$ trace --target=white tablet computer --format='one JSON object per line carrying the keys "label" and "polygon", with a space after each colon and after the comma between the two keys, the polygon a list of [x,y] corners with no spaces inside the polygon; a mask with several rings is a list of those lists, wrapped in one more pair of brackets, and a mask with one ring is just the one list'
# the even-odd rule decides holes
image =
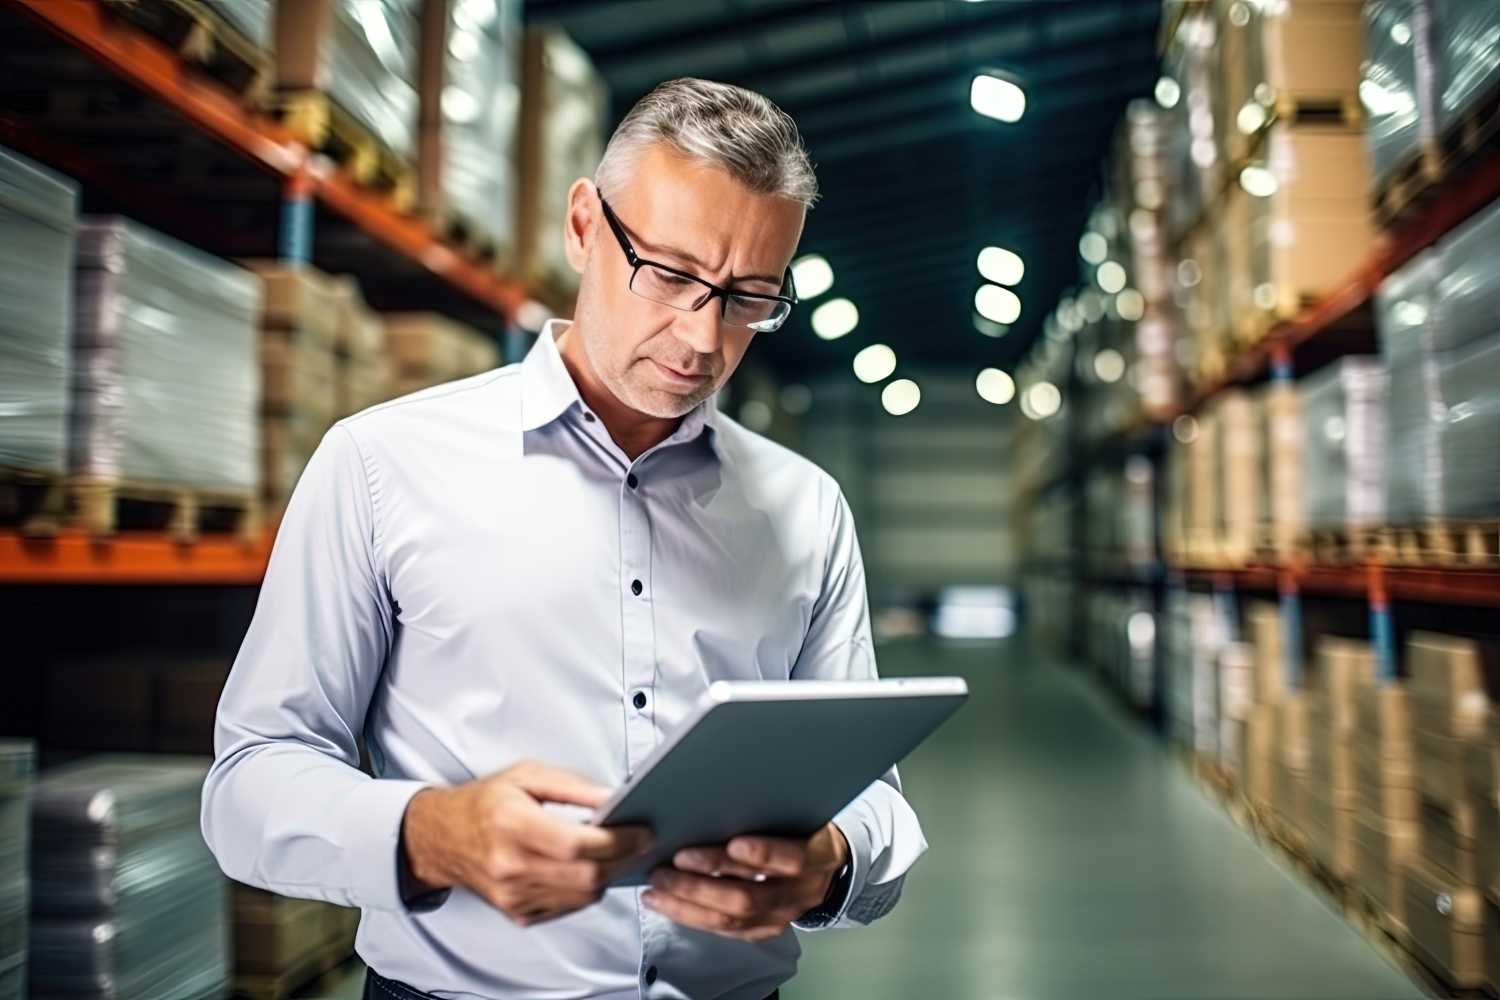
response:
{"label": "white tablet computer", "polygon": [[594,814],[590,822],[603,826],[641,824],[652,826],[657,841],[653,851],[612,883],[618,886],[643,885],[653,867],[669,863],[676,850],[690,846],[721,844],[740,834],[810,837],[946,720],[968,698],[967,683],[958,677],[860,681],[714,682],[689,717]]}

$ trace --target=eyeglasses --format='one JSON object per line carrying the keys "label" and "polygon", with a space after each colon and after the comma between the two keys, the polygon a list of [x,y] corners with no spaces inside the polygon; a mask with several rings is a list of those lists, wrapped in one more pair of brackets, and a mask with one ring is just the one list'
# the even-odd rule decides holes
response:
{"label": "eyeglasses", "polygon": [[685,271],[642,258],[637,254],[620,221],[601,194],[600,201],[604,214],[632,270],[629,288],[636,295],[680,311],[697,311],[717,296],[721,302],[721,318],[728,324],[745,327],[757,332],[773,332],[783,325],[797,301],[790,268],[786,272],[782,285],[784,294],[764,295],[723,288]]}

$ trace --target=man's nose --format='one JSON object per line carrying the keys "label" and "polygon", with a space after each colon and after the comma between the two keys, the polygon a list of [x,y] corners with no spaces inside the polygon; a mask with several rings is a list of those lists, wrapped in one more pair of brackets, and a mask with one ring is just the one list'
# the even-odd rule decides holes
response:
{"label": "man's nose", "polygon": [[722,338],[721,333],[722,318],[720,300],[714,298],[695,311],[680,313],[674,326],[674,334],[699,355],[714,355],[719,352]]}

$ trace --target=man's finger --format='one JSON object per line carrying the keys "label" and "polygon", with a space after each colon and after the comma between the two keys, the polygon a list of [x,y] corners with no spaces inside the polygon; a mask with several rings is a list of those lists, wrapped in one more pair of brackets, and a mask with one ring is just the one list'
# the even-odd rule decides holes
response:
{"label": "man's finger", "polygon": [[608,799],[612,790],[575,773],[537,762],[527,762],[513,768],[508,775],[511,782],[525,791],[539,801],[573,804],[596,808]]}
{"label": "man's finger", "polygon": [[724,848],[689,848],[678,851],[673,857],[672,864],[677,869],[696,874],[740,879],[755,882],[763,882],[774,876],[756,867],[742,864],[729,858]]}
{"label": "man's finger", "polygon": [[638,826],[599,827],[562,821],[554,818],[539,809],[522,824],[517,833],[522,844],[533,852],[558,861],[590,860],[608,862],[621,860],[641,854],[648,850],[654,841],[649,827]]}
{"label": "man's finger", "polygon": [[650,883],[652,889],[740,919],[748,919],[774,912],[788,906],[796,885],[777,880],[759,883],[737,879],[714,878],[680,871],[670,867],[659,867],[652,872]]}
{"label": "man's finger", "polygon": [[793,877],[801,874],[805,866],[807,851],[806,841],[784,838],[753,836],[733,838],[727,846],[729,858],[773,875]]}
{"label": "man's finger", "polygon": [[765,916],[750,918],[738,918],[671,894],[649,889],[641,898],[646,905],[677,923],[696,929],[747,940],[764,940],[777,936],[790,923],[790,919],[782,920],[775,916]]}

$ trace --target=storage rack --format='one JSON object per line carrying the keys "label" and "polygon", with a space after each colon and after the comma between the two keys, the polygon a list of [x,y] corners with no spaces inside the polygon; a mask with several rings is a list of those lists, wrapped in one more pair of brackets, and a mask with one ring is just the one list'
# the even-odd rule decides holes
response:
{"label": "storage rack", "polygon": [[[178,52],[96,0],[0,0],[0,16],[14,46],[56,47],[55,58],[28,62],[26,72],[45,72],[50,77],[30,82],[42,88],[76,86],[79,73],[98,75],[85,83],[119,89],[161,116],[154,124],[174,141],[201,143],[235,176],[215,186],[244,193],[239,205],[222,206],[213,187],[145,181],[111,163],[90,140],[107,143],[111,123],[103,116],[59,137],[24,114],[0,109],[0,142],[78,180],[87,192],[188,241],[228,256],[277,256],[286,261],[330,264],[383,293],[390,308],[438,308],[499,336],[531,293],[526,286],[444,238],[422,216],[401,212],[386,193],[359,185],[334,163],[296,139],[273,118],[252,108],[228,87],[188,63]],[[254,538],[208,537],[184,541],[163,534],[140,532],[100,539],[71,529],[51,537],[30,537],[15,529],[0,529],[0,584],[149,584],[254,585],[262,578],[276,528],[272,523]],[[234,221],[206,220],[217,212]]]}

